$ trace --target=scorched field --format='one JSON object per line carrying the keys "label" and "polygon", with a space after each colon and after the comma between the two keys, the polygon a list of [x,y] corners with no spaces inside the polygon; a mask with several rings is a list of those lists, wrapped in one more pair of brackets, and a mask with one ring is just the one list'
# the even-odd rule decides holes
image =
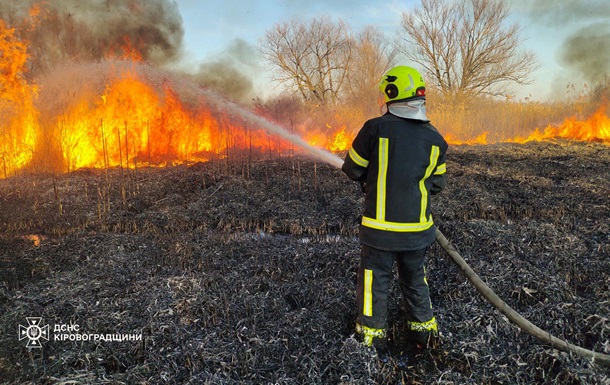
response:
{"label": "scorched field", "polygon": [[[442,336],[438,347],[417,356],[405,350],[398,289],[393,287],[390,314],[391,352],[374,356],[353,340],[356,272],[359,260],[358,221],[363,197],[358,186],[335,168],[303,158],[274,158],[252,162],[245,158],[160,168],[85,170],[59,175],[22,175],[0,180],[0,384],[610,384],[609,370],[572,354],[560,352],[520,330],[481,297],[436,244],[427,257],[428,280]],[[597,143],[545,142],[451,147],[447,158],[449,187],[433,200],[435,222],[476,272],[507,303],[539,327],[560,338],[600,353],[610,354],[610,147]]]}

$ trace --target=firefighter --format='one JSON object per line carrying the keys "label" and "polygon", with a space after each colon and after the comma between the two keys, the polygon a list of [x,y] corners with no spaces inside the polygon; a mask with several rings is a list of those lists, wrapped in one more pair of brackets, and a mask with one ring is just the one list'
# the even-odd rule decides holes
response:
{"label": "firefighter", "polygon": [[366,121],[354,140],[341,169],[349,178],[363,184],[365,193],[364,208],[359,231],[361,246],[361,256],[357,282],[357,307],[356,332],[365,346],[385,346],[387,339],[387,320],[389,287],[393,278],[393,266],[396,261],[402,298],[410,341],[420,348],[425,348],[432,337],[438,336],[437,322],[434,316],[425,273],[424,260],[427,249],[435,240],[435,227],[430,211],[430,196],[440,192],[446,185],[446,172],[445,157],[448,145],[442,136],[426,117],[425,100],[425,84],[422,77],[415,69],[405,66],[397,66],[386,73],[380,81],[379,88],[383,95],[384,115]]}

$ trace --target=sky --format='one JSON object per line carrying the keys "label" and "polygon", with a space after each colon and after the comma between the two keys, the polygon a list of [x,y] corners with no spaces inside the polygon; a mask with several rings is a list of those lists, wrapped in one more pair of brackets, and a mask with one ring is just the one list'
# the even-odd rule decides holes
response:
{"label": "sky", "polygon": [[296,18],[307,20],[313,17],[324,15],[345,20],[356,31],[367,25],[374,25],[389,31],[400,23],[400,13],[404,5],[414,4],[414,0],[396,1],[336,0],[332,1],[322,0],[259,0],[248,2],[229,0],[220,3],[200,0],[176,0],[183,19],[186,32],[185,41],[187,47],[200,57],[207,54],[218,54],[232,39],[242,39],[252,44],[256,44],[266,31],[276,24]]}
{"label": "sky", "polygon": [[[401,13],[409,11],[420,4],[420,0],[333,0],[266,0],[242,1],[176,0],[179,10],[183,19],[184,35],[183,45],[184,53],[179,65],[186,70],[194,70],[202,63],[228,60],[252,76],[256,92],[264,92],[268,87],[269,78],[262,62],[258,59],[256,48],[264,34],[276,24],[298,18],[306,21],[314,17],[325,15],[335,20],[341,18],[356,32],[368,25],[379,27],[388,37],[401,32]],[[508,0],[511,4],[511,15],[507,22],[519,24],[522,28],[523,47],[537,53],[541,67],[532,74],[533,84],[513,89],[517,99],[544,100],[559,98],[565,93],[568,84],[573,84],[579,90],[587,82],[592,82],[600,74],[591,75],[590,65],[600,67],[607,72],[610,54],[602,51],[610,51],[610,0]],[[249,51],[248,55],[235,55],[238,49],[243,53],[245,48]],[[597,45],[591,48],[586,45],[594,40]],[[597,59],[584,58],[591,55]]]}
{"label": "sky", "polygon": [[[228,59],[241,70],[252,75],[256,94],[266,93],[270,80],[268,72],[259,58],[256,48],[267,30],[272,29],[274,25],[298,18],[305,20],[325,15],[335,20],[341,19],[349,24],[355,33],[368,25],[376,26],[389,35],[400,25],[400,14],[405,4],[413,3],[413,0],[404,1],[326,0],[258,0],[246,2],[232,0],[217,2],[194,0],[177,0],[179,11],[182,16],[185,33],[183,42],[185,51],[181,64],[185,69],[197,70],[201,62],[214,62]],[[249,55],[239,55],[235,52],[239,46],[243,47],[244,42],[251,48],[251,62],[243,63]]]}

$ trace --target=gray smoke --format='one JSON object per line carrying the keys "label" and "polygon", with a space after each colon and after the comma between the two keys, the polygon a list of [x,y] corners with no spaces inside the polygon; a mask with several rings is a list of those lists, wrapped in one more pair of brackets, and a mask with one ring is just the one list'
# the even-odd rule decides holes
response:
{"label": "gray smoke", "polygon": [[[124,47],[129,47],[144,60],[153,64],[164,64],[176,60],[180,55],[184,33],[181,16],[175,1],[165,0],[86,0],[69,0],[41,2],[37,0],[3,0],[0,4],[0,17],[11,26],[16,28],[29,45],[31,71],[44,71],[66,61],[92,61],[115,55],[120,57],[124,55]],[[40,10],[33,23],[29,13],[34,5]]]}
{"label": "gray smoke", "polygon": [[559,62],[565,66],[567,70],[580,76],[580,78],[593,84],[605,81],[607,76],[610,72],[610,0],[513,0],[513,4],[526,11],[533,21],[538,22],[547,27],[561,31],[571,31],[556,54]]}
{"label": "gray smoke", "polygon": [[205,62],[200,65],[196,73],[191,77],[199,84],[210,88],[227,98],[239,102],[248,102],[254,95],[254,88],[252,80],[245,74],[261,72],[259,65],[255,59],[257,54],[255,47],[240,39],[235,39],[223,53],[211,61]]}
{"label": "gray smoke", "polygon": [[584,21],[593,20],[600,18],[610,18],[610,3],[606,0],[513,0],[513,3],[520,7],[528,8],[530,16],[538,20],[542,20],[550,26],[562,27],[569,23],[579,23]]}
{"label": "gray smoke", "polygon": [[580,29],[566,40],[563,45],[559,56],[562,63],[573,69],[577,70],[583,77],[586,80],[594,84],[604,81],[610,72],[610,25],[606,22],[598,22]]}
{"label": "gray smoke", "polygon": [[[28,42],[29,68],[28,76],[34,78],[58,71],[67,64],[97,62],[110,58],[130,58],[127,50],[134,52],[146,62],[154,66],[176,65],[182,57],[184,31],[182,18],[176,2],[171,0],[60,0],[42,2],[38,0],[1,0],[0,5],[0,17],[17,30],[21,38]],[[253,95],[253,81],[248,74],[261,72],[255,60],[256,49],[242,40],[234,40],[225,51],[203,63],[198,64],[198,68],[188,74],[192,81],[215,90],[232,101],[247,102]],[[30,13],[36,6],[39,10],[37,16],[31,18]]]}

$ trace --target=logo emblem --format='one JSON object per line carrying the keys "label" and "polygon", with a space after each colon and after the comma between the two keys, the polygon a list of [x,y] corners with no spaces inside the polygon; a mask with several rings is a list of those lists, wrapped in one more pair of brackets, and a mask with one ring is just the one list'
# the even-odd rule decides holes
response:
{"label": "logo emblem", "polygon": [[41,317],[26,317],[27,323],[28,321],[28,326],[19,325],[19,340],[28,339],[26,347],[31,348],[41,348],[41,339],[49,341],[49,326],[47,325],[42,326]]}

